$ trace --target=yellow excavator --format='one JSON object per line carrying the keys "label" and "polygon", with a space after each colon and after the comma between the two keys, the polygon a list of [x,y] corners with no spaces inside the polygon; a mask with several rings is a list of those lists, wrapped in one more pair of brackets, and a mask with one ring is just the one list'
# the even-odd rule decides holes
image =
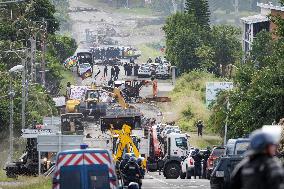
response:
{"label": "yellow excavator", "polygon": [[[116,149],[113,153],[114,159],[116,162],[121,160],[124,152],[129,153],[133,153],[136,158],[142,157],[137,146],[133,140],[132,129],[141,129],[141,118],[142,114],[134,107],[125,102],[123,97],[119,88],[114,88],[113,92],[114,96],[121,108],[115,109],[115,108],[111,111],[107,111],[111,114],[101,117],[101,130],[104,131],[108,130],[111,132],[113,139],[117,140],[115,148]],[[143,162],[143,168],[146,168],[146,158]]]}

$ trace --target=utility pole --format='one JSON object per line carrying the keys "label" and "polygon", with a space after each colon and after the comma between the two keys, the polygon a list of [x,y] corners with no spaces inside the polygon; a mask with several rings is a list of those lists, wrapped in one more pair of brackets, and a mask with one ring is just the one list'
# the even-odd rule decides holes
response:
{"label": "utility pole", "polygon": [[[23,129],[25,129],[25,115],[26,107],[25,109],[26,105],[26,91],[27,87],[26,78],[26,68],[27,70],[26,63],[26,59],[24,58],[22,58],[21,61],[23,67],[22,74],[22,103],[21,118],[22,124],[21,122],[22,128]],[[29,51],[25,50],[26,53]]]}
{"label": "utility pole", "polygon": [[238,24],[239,22],[239,0],[234,0],[235,15],[235,23]]}
{"label": "utility pole", "polygon": [[45,79],[46,63],[46,56],[45,58],[46,51],[46,46],[47,30],[47,23],[45,19],[43,17],[42,24],[43,24],[42,27],[42,41],[41,45],[42,49],[42,68],[41,72],[42,72],[41,78],[42,82],[42,84],[45,88]]}
{"label": "utility pole", "polygon": [[11,74],[9,77],[10,77],[9,95],[10,103],[10,108],[9,106],[10,111],[10,115],[9,128],[9,152],[7,162],[11,162],[12,161],[13,153],[14,149],[13,151],[13,129],[14,121],[13,123],[14,109],[14,103],[13,101],[15,94],[12,87],[12,80],[11,76],[12,78]]}
{"label": "utility pole", "polygon": [[30,52],[30,68],[31,66],[30,71],[31,69],[30,79],[31,83],[36,83],[37,80],[36,75],[35,59],[36,55],[36,39],[35,35],[32,34],[32,35],[29,40],[30,40],[31,47]]}

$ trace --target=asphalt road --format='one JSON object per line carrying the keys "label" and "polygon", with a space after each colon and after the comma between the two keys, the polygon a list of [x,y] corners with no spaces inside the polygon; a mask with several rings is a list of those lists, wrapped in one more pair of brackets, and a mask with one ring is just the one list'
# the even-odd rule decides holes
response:
{"label": "asphalt road", "polygon": [[162,176],[164,175],[160,175],[156,172],[154,173],[148,173],[143,181],[142,189],[177,189],[175,188],[182,189],[193,189],[191,188],[198,189],[209,189],[210,187],[209,180],[201,179],[166,179]]}

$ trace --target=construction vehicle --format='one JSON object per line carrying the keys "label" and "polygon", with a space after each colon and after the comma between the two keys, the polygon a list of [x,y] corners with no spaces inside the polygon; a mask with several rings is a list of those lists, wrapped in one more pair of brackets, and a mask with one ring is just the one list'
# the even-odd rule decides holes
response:
{"label": "construction vehicle", "polygon": [[146,86],[149,82],[150,81],[142,80],[128,80],[124,81],[115,81],[113,87],[104,87],[102,88],[110,92],[111,92],[115,89],[113,88],[121,88],[122,95],[124,98],[126,102],[141,101],[142,97],[140,96],[140,92],[143,86]]}
{"label": "construction vehicle", "polygon": [[[26,147],[24,152],[18,160],[13,162],[8,162],[5,167],[6,175],[9,178],[15,178],[20,175],[27,175],[29,176],[38,174],[38,161],[37,140],[37,136],[40,134],[52,134],[50,130],[46,130],[40,129],[42,130],[32,129],[24,129],[23,132],[22,137],[26,139]],[[55,154],[46,152],[41,154],[41,173],[44,173],[49,170],[49,168],[53,166],[54,162],[53,161],[54,155]]]}
{"label": "construction vehicle", "polygon": [[73,134],[82,135],[84,131],[83,120],[83,114],[79,113],[68,113],[66,114],[62,114],[61,117],[61,130],[62,134],[66,135],[69,134]]}
{"label": "construction vehicle", "polygon": [[170,179],[176,179],[180,176],[181,170],[181,162],[186,156],[188,152],[188,135],[186,134],[171,132],[173,133],[167,133],[165,137],[160,136],[162,135],[158,131],[158,127],[155,126],[151,128],[149,135],[150,142],[149,143],[149,156],[147,162],[147,166],[149,171],[163,170],[163,174],[165,178]]}
{"label": "construction vehicle", "polygon": [[108,104],[107,99],[110,94],[106,91],[101,89],[87,89],[84,96],[81,100],[79,105],[77,105],[77,112],[83,113],[84,117],[93,116],[97,121],[102,115],[103,117],[106,113],[106,111]]}

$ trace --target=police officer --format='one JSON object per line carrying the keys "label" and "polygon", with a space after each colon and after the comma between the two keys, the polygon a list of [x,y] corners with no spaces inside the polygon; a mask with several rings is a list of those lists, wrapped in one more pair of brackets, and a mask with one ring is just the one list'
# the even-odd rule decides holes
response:
{"label": "police officer", "polygon": [[192,156],[193,160],[194,158],[194,177],[196,180],[196,176],[199,176],[199,180],[201,178],[201,174],[202,164],[201,166],[202,160],[202,155],[200,153],[199,149],[195,149],[195,151],[193,155]]}
{"label": "police officer", "polygon": [[211,156],[211,150],[209,146],[208,146],[206,151],[204,152],[203,157],[203,178],[206,178],[206,176],[207,162],[208,161],[210,154]]}
{"label": "police officer", "polygon": [[125,179],[124,183],[127,185],[129,184],[127,183],[134,182],[139,182],[140,189],[142,184],[142,183],[140,179],[142,178],[139,166],[137,165],[136,160],[134,157],[130,157],[129,161],[128,162],[125,166],[123,170],[123,173],[125,177]]}
{"label": "police officer", "polygon": [[120,164],[119,168],[122,173],[123,173],[124,168],[128,162],[130,158],[130,155],[126,153],[123,159]]}
{"label": "police officer", "polygon": [[270,134],[261,130],[256,130],[251,134],[250,139],[250,149],[247,157],[238,164],[233,172],[231,180],[231,189],[251,189],[255,188],[260,189],[283,189],[283,180],[284,174],[283,169],[279,160],[275,157],[277,149],[276,145],[280,141],[276,141],[274,137]]}
{"label": "police officer", "polygon": [[128,189],[139,189],[139,187],[138,183],[132,182],[128,185]]}
{"label": "police officer", "polygon": [[144,158],[139,157],[136,161],[136,162],[138,165],[140,169],[140,172],[143,179],[145,175],[145,169],[143,167],[143,163],[142,165]]}
{"label": "police officer", "polygon": [[199,120],[196,126],[198,131],[198,136],[201,136],[202,137],[203,132],[203,128],[204,126],[201,120]]}

